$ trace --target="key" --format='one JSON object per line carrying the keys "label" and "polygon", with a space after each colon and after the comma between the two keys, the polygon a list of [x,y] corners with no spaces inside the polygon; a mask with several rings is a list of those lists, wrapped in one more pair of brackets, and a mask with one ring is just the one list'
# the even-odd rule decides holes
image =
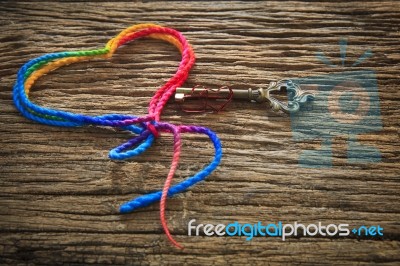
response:
{"label": "key", "polygon": [[[218,89],[209,89],[197,86],[193,88],[186,88],[180,87],[176,89],[175,96],[175,101],[181,104],[183,112],[204,112],[210,109],[213,111],[217,112],[221,110],[234,99],[245,100],[261,103],[268,101],[273,111],[278,111],[280,110],[286,113],[294,113],[299,111],[302,106],[314,100],[316,96],[312,93],[301,89],[300,85],[290,80],[278,80],[280,81],[270,83],[266,88],[250,89],[232,89],[226,86]],[[286,90],[288,95],[287,102],[280,101],[271,93],[276,92],[281,92]],[[192,101],[197,99],[197,103],[188,104],[188,101]]]}

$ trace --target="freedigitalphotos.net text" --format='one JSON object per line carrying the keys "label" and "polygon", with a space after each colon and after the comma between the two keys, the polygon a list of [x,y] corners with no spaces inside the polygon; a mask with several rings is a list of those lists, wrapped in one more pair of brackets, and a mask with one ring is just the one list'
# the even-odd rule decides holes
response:
{"label": "freedigitalphotos.net text", "polygon": [[246,236],[247,242],[256,236],[275,237],[280,237],[284,242],[287,237],[294,236],[315,236],[317,235],[326,237],[339,236],[348,236],[352,233],[359,236],[383,236],[383,229],[380,225],[374,226],[358,226],[351,229],[349,224],[332,224],[324,225],[320,222],[313,224],[304,224],[296,222],[283,224],[280,220],[278,223],[270,223],[265,225],[259,221],[257,223],[253,224],[246,223],[242,224],[237,221],[227,224],[219,224],[215,225],[211,224],[195,224],[196,220],[193,219],[188,222],[188,236],[197,236],[201,235],[212,236]]}

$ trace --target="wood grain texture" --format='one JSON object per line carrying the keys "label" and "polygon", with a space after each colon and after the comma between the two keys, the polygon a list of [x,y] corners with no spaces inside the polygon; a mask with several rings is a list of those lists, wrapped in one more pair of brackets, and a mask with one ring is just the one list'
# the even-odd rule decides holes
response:
{"label": "wood grain texture", "polygon": [[[0,264],[74,264],[151,265],[162,264],[213,265],[270,264],[400,264],[399,192],[400,186],[399,142],[400,4],[394,1],[344,1],[326,2],[279,1],[275,2],[198,2],[104,3],[0,2],[0,53],[0,125],[1,147],[0,158]],[[318,142],[293,142],[289,117],[269,110],[264,105],[242,102],[233,103],[226,111],[219,114],[188,115],[181,112],[172,101],[164,111],[163,120],[179,124],[199,124],[212,128],[222,138],[224,153],[222,164],[207,180],[184,193],[169,200],[167,214],[171,231],[186,248],[183,252],[171,247],[161,229],[157,204],[128,215],[118,215],[118,204],[134,197],[160,188],[168,171],[172,150],[172,138],[165,133],[147,153],[132,160],[117,162],[108,159],[108,150],[130,137],[123,132],[102,128],[57,128],[35,123],[22,117],[13,106],[11,92],[17,69],[30,58],[50,52],[101,47],[110,38],[128,26],[144,22],[153,22],[173,27],[182,32],[192,44],[197,55],[197,61],[186,84],[190,86],[201,84],[211,87],[231,85],[236,88],[264,86],[272,80],[323,75],[359,68],[330,68],[314,58],[317,51],[323,51],[335,64],[340,64],[338,40],[343,37],[348,39],[347,58],[352,63],[367,49],[371,49],[375,55],[362,64],[363,68],[375,70],[377,77],[383,127],[381,131],[360,135],[361,142],[378,148],[382,154],[381,163],[351,164],[346,161],[346,139],[338,137],[333,140],[333,164],[331,168],[312,169],[299,167],[298,158],[301,151],[318,147]],[[37,82],[31,94],[32,100],[40,105],[89,114],[123,113],[140,115],[145,114],[149,100],[156,89],[172,75],[180,59],[178,52],[165,42],[145,39],[136,41],[119,49],[111,60],[82,63],[68,66],[53,72]],[[250,241],[237,237],[187,237],[187,222],[195,218],[198,223],[265,222],[348,223],[355,226],[380,224],[384,229],[384,237],[350,237],[342,238],[304,237],[290,238],[284,242],[278,238],[258,237]],[[182,180],[204,166],[212,156],[212,146],[205,138],[185,135],[181,164],[175,180]]]}

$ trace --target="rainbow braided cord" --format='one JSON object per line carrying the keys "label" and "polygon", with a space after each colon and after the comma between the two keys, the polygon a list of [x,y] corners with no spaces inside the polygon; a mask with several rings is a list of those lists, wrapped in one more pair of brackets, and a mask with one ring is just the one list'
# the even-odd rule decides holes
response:
{"label": "rainbow braided cord", "polygon": [[[183,248],[173,238],[170,233],[165,218],[166,199],[185,190],[206,178],[219,165],[222,155],[221,143],[216,134],[208,128],[198,126],[176,125],[160,121],[160,115],[169,98],[173,95],[177,87],[181,86],[187,78],[190,70],[196,60],[192,48],[181,33],[173,29],[152,24],[139,24],[126,29],[108,42],[104,48],[93,50],[51,53],[38,57],[24,64],[18,72],[16,82],[13,89],[13,100],[16,107],[25,117],[43,124],[54,126],[71,127],[93,125],[115,127],[130,131],[136,135],[135,137],[108,152],[110,159],[121,160],[140,155],[150,147],[160,132],[168,132],[173,134],[174,146],[171,166],[162,190],[140,196],[121,205],[120,213],[128,213],[140,208],[145,207],[160,200],[160,217],[163,228],[168,238],[176,247]],[[135,116],[119,114],[111,114],[96,116],[85,115],[42,107],[31,102],[28,97],[31,88],[37,79],[53,70],[68,64],[95,59],[106,59],[111,58],[117,48],[133,40],[142,37],[147,37],[164,40],[176,46],[182,54],[182,59],[176,72],[155,94],[151,99],[148,110],[148,115],[142,116]],[[178,165],[181,149],[181,133],[197,133],[207,135],[213,143],[215,150],[213,161],[196,174],[177,184],[171,186],[171,182]]]}

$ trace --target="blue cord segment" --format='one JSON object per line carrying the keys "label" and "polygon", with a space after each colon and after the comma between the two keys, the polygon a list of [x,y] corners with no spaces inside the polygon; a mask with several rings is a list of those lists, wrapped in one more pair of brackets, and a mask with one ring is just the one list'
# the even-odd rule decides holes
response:
{"label": "blue cord segment", "polygon": [[[220,140],[214,132],[206,128],[205,134],[207,134],[214,144],[215,154],[213,161],[203,169],[191,177],[171,187],[168,192],[168,197],[172,197],[176,194],[184,192],[185,190],[203,180],[215,170],[220,163],[222,156],[222,149]],[[147,206],[153,203],[160,201],[162,195],[162,191],[157,191],[157,192],[146,194],[138,197],[132,200],[121,205],[120,210],[121,213],[129,213],[133,211]]]}

